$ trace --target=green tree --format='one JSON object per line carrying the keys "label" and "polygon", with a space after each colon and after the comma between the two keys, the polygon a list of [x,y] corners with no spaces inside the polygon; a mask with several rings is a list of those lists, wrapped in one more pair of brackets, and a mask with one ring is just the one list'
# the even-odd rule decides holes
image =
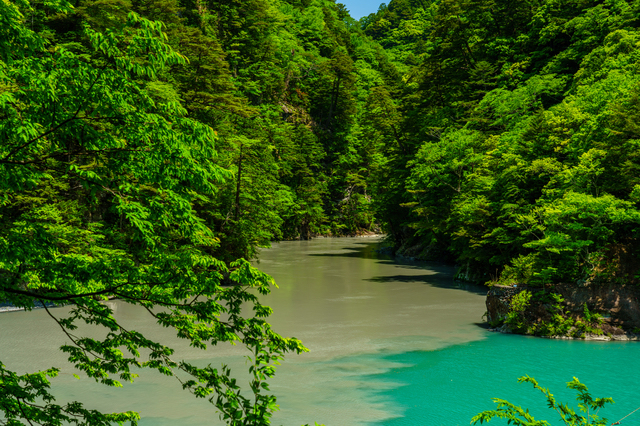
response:
{"label": "green tree", "polygon": [[[554,1],[516,2],[509,0],[448,0],[421,3],[404,0],[393,0],[360,24],[387,48],[393,61],[402,60],[400,83],[386,83],[388,101],[377,103],[395,106],[386,118],[373,102],[359,118],[365,136],[382,141],[379,152],[383,154],[374,199],[377,214],[394,238],[396,247],[437,245],[442,258],[451,255],[468,270],[464,277],[479,280],[520,277],[530,283],[600,282],[600,278],[635,280],[632,264],[625,273],[611,274],[606,264],[620,263],[614,253],[627,252],[630,260],[638,256],[635,191],[638,167],[637,97],[638,35],[635,2]],[[393,149],[396,142],[387,129],[400,135],[404,148]],[[383,100],[376,88],[369,98]]]}
{"label": "green tree", "polygon": [[[137,367],[172,376],[177,369],[188,375],[182,386],[199,397],[208,398],[229,424],[267,424],[276,404],[266,382],[274,373],[274,366],[285,353],[306,350],[298,340],[284,338],[275,333],[266,320],[271,310],[259,302],[259,294],[268,293],[274,281],[242,259],[228,264],[214,257],[220,241],[198,207],[214,197],[231,173],[215,164],[215,132],[209,127],[190,118],[180,103],[156,97],[148,88],[169,66],[185,66],[186,59],[167,45],[162,23],[147,20],[132,12],[121,25],[100,32],[83,22],[78,43],[68,46],[52,43],[30,29],[25,17],[34,12],[28,2],[19,0],[0,2],[0,141],[0,299],[30,310],[37,304],[72,304],[69,316],[61,319],[51,308],[45,308],[70,340],[62,349],[76,368],[103,385],[120,386],[120,381],[134,381]],[[9,423],[53,424],[59,422],[96,425],[137,421],[137,413],[101,413],[84,408],[80,401],[57,406],[48,381],[59,369],[20,375],[0,363],[0,408]],[[123,328],[102,300],[115,297],[144,309],[161,325],[170,328],[198,349],[224,342],[239,342],[249,350],[251,398],[245,396],[228,368],[201,367],[172,358],[173,350],[161,342],[150,340],[136,330]],[[56,19],[74,11],[67,2],[47,3],[46,15]],[[103,328],[104,338],[90,338],[76,334],[79,322]]]}

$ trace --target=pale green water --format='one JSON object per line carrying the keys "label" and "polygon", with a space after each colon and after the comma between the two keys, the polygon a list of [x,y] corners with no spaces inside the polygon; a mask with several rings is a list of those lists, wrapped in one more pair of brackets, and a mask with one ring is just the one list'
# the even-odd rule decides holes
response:
{"label": "pale green water", "polygon": [[[489,333],[478,325],[485,310],[483,289],[461,289],[451,281],[451,268],[413,263],[400,264],[374,255],[375,238],[354,239],[333,239],[280,243],[262,253],[260,268],[274,276],[280,287],[265,300],[275,311],[271,322],[281,334],[300,337],[312,352],[289,358],[279,369],[271,389],[278,395],[281,411],[274,416],[274,424],[299,425],[316,421],[330,425],[445,425],[466,424],[479,410],[492,408],[491,397],[525,398],[533,393],[528,387],[514,383],[523,374],[533,375],[560,395],[565,382],[575,375],[592,387],[598,396],[613,396],[618,405],[604,413],[615,420],[635,408],[627,409],[635,397],[640,345],[632,344],[555,341]],[[82,399],[90,407],[112,410],[136,410],[142,414],[141,426],[220,424],[213,407],[182,392],[176,381],[153,374],[144,374],[137,382],[122,389],[106,389],[88,381],[72,379],[70,368],[54,384],[62,399]],[[65,341],[43,311],[0,315],[0,359],[11,368],[24,371],[61,364],[64,357],[53,349]],[[218,365],[224,361],[241,371],[245,368],[239,348],[217,348],[203,353],[176,343],[180,355],[200,363]],[[171,339],[167,331],[154,326],[141,311],[115,301],[116,314],[125,322],[148,334]]]}

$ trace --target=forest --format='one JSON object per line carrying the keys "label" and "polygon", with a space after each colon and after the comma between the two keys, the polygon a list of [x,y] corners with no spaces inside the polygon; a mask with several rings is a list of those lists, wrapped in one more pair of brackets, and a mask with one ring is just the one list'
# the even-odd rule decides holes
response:
{"label": "forest", "polygon": [[[230,424],[268,424],[276,399],[266,391],[276,363],[285,353],[306,351],[301,341],[276,334],[267,321],[270,312],[255,293],[269,293],[273,280],[248,263],[273,241],[384,233],[394,254],[458,264],[458,278],[478,283],[546,288],[557,283],[572,285],[640,285],[640,0],[393,0],[358,21],[336,0],[1,0],[0,9],[0,300],[30,309],[39,304],[74,304],[69,318],[54,318],[72,342],[63,349],[79,370],[108,386],[135,379],[135,368],[149,368],[171,376],[176,369],[192,377],[182,384],[197,396],[210,399]],[[171,349],[119,324],[102,300],[114,297],[145,308],[158,322],[199,348],[221,342],[239,342],[253,351],[251,398],[244,396],[230,373],[171,359]],[[59,370],[20,375],[0,364],[0,404],[6,419],[99,425],[136,420],[137,413],[98,414],[77,404],[56,406],[47,381]],[[85,338],[73,334],[80,321],[105,327],[105,338]],[[144,362],[140,351],[151,353]]]}

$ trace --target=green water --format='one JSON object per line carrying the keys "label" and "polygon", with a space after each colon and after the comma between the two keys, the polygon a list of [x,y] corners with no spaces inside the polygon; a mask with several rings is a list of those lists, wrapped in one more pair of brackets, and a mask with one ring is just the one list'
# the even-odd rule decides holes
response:
{"label": "green water", "polygon": [[[517,378],[526,374],[536,378],[541,385],[550,389],[559,402],[568,402],[577,410],[576,393],[566,388],[566,382],[575,377],[588,386],[594,397],[613,397],[615,404],[606,406],[599,414],[612,422],[620,419],[640,406],[638,375],[640,371],[640,345],[634,342],[603,342],[561,341],[491,333],[487,339],[425,352],[417,351],[385,356],[386,360],[402,364],[381,374],[368,376],[371,383],[387,382],[393,384],[391,388],[380,391],[372,390],[372,394],[398,416],[371,425],[399,426],[432,425],[468,425],[471,418],[481,411],[494,408],[492,398],[497,397],[528,408],[537,420],[547,420],[552,424],[560,424],[557,415],[548,409],[542,394],[527,383],[517,383]],[[640,424],[640,411],[627,419],[623,424]],[[506,424],[506,420],[493,420],[490,424]]]}

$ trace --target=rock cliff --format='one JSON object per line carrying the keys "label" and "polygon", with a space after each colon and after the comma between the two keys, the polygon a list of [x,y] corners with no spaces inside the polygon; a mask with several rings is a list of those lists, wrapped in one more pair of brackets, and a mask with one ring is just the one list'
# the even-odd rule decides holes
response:
{"label": "rock cliff", "polygon": [[[504,332],[514,332],[554,337],[572,337],[623,340],[630,339],[637,340],[640,332],[640,288],[634,285],[610,285],[583,286],[557,285],[542,288],[494,286],[488,292],[486,301],[488,322],[494,329]],[[530,297],[515,297],[525,291],[530,293]],[[519,301],[514,307],[514,299]],[[528,300],[523,305],[522,300]]]}

